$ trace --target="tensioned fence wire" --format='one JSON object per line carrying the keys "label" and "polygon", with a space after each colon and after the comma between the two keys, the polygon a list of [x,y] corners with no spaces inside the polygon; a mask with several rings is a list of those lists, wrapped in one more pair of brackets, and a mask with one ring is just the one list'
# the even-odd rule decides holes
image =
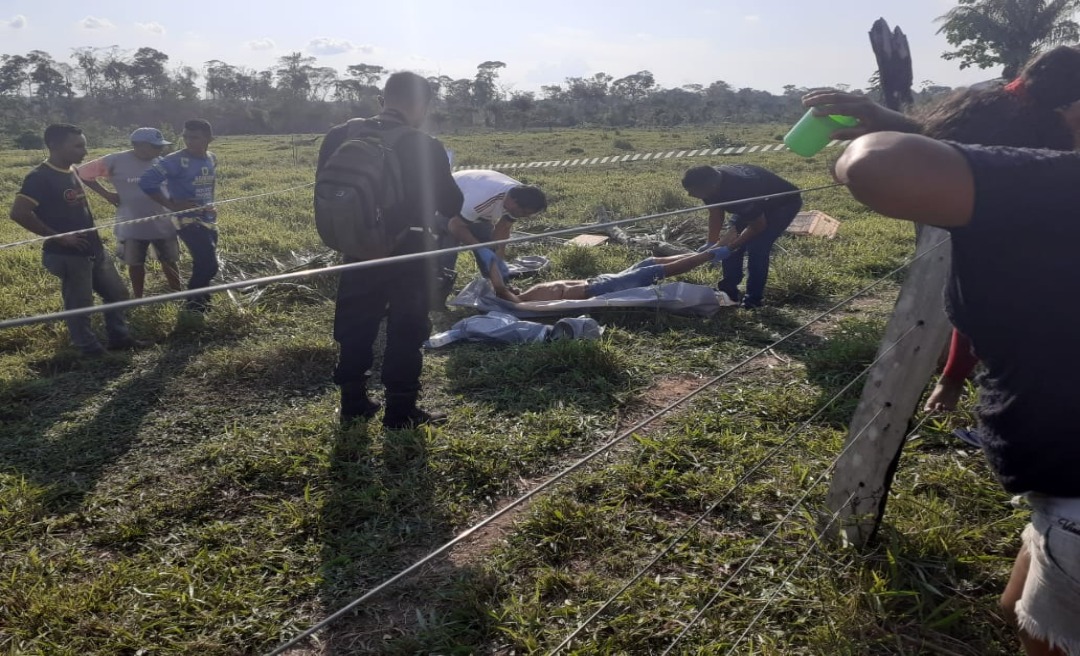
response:
{"label": "tensioned fence wire", "polygon": [[[415,562],[325,618],[271,651],[266,656],[277,656],[334,623],[362,604],[371,600],[402,580],[421,570],[425,566],[474,534],[557,484],[610,450],[631,436],[674,410],[773,349],[800,334],[811,326],[879,286],[915,262],[928,255],[948,241],[942,241],[912,258],[872,283],[852,294],[765,347],[760,349],[624,431],[547,480],[461,533]],[[845,453],[849,445],[837,459]]]}
{"label": "tensioned fence wire", "polygon": [[828,467],[817,477],[811,483],[803,494],[758,544],[752,552],[726,580],[716,592],[702,607],[698,612],[660,655],[667,656],[689,633],[705,616],[708,611],[734,581],[764,549],[771,540],[804,503],[814,491],[817,486],[834,470],[839,461],[861,438],[887,408],[887,404],[883,404],[856,435],[852,437]]}
{"label": "tensioned fence wire", "polygon": [[[818,543],[814,542],[790,569],[785,577],[773,590],[763,605],[751,620],[745,629],[725,653],[730,655],[735,653],[736,648],[745,640],[756,625],[762,619],[778,598],[780,593],[789,583],[814,550],[818,548]],[[854,500],[857,494],[857,489],[848,498],[832,515],[829,522],[821,530],[822,535],[827,533],[839,516]],[[904,439],[905,443],[917,433],[930,418],[931,414],[927,413],[907,434]]]}
{"label": "tensioned fence wire", "polygon": [[584,224],[537,234],[473,244],[311,269],[307,269],[251,279],[241,280],[207,287],[68,310],[45,314],[0,321],[0,329],[52,322],[97,313],[170,302],[225,291],[313,277],[435,258],[445,254],[466,252],[479,249],[524,243],[546,238],[572,234],[671,217],[713,208],[721,209],[749,202],[764,201],[834,188],[842,185],[838,182],[809,188],[669,211],[665,212],[598,223]]}
{"label": "tensioned fence wire", "polygon": [[[630,153],[603,157],[582,158],[511,163],[466,165],[451,167],[454,172],[466,170],[525,170],[576,167],[588,167],[607,164],[649,162],[690,157],[750,154],[789,151],[784,144],[761,144],[755,145],[663,151]],[[310,188],[316,184],[312,181],[277,190],[220,200],[192,209],[130,219],[114,219],[91,227],[48,236],[40,236],[0,245],[0,250],[38,243],[53,238],[87,233],[98,230],[168,218],[205,208],[215,207]],[[848,141],[833,140],[826,147],[847,145]]]}
{"label": "tensioned fence wire", "polygon": [[0,250],[8,249],[33,244],[61,237],[78,235],[118,226],[136,224],[166,218],[176,217],[182,214],[190,214],[208,208],[226,205],[276,195],[287,193],[301,189],[313,187],[315,183],[311,182],[280,189],[244,196],[236,197],[205,204],[196,208],[130,219],[114,220],[90,227],[47,236],[40,236],[4,244],[0,244]]}
{"label": "tensioned fence wire", "polygon": [[692,523],[676,536],[617,591],[613,594],[556,647],[548,652],[548,656],[554,656],[571,645],[574,640],[614,605],[616,601],[636,584],[655,566],[713,514],[720,506],[731,498],[755,474],[762,469],[784,450],[794,443],[795,439],[807,429],[837,401],[847,393],[884,358],[894,350],[919,326],[916,324],[906,331],[890,345],[879,353],[876,358],[824,403],[807,419],[756,463],[746,470],[727,492],[718,498]]}

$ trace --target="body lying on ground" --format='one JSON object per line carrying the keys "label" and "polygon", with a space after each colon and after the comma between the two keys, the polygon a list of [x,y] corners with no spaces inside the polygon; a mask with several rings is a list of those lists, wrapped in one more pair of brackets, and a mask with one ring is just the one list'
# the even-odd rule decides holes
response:
{"label": "body lying on ground", "polygon": [[500,271],[495,267],[491,267],[490,278],[496,294],[499,298],[516,303],[535,301],[580,300],[629,289],[653,285],[665,278],[682,274],[706,263],[721,261],[731,253],[726,247],[720,247],[709,251],[666,257],[645,259],[618,273],[601,275],[591,279],[559,280],[536,284],[524,291],[518,291],[508,287]]}

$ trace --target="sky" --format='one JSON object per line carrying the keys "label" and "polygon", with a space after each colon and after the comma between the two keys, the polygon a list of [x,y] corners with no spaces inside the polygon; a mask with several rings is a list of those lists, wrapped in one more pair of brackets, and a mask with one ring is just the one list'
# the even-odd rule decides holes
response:
{"label": "sky", "polygon": [[170,56],[169,66],[186,65],[202,70],[205,61],[216,60],[261,70],[272,66],[279,57],[297,51],[317,57],[318,64],[342,70],[351,63],[379,64],[391,70],[411,69],[429,76],[473,77],[477,64],[491,59],[506,62],[499,79],[508,90],[537,91],[542,85],[561,84],[565,78],[604,72],[617,78],[643,70],[651,71],[660,85],[670,87],[723,80],[737,88],[749,87],[777,92],[789,83],[806,88],[842,84],[862,88],[876,67],[867,32],[879,16],[906,32],[912,52],[916,89],[925,81],[956,87],[996,77],[1000,70],[959,69],[958,63],[940,58],[949,48],[933,20],[955,5],[954,0],[832,0],[820,4],[798,0],[677,0],[649,1],[547,0],[531,2],[397,0],[340,2],[327,0],[191,3],[161,3],[121,0],[0,0],[0,53],[19,54],[38,48],[65,62],[74,47],[157,48]]}

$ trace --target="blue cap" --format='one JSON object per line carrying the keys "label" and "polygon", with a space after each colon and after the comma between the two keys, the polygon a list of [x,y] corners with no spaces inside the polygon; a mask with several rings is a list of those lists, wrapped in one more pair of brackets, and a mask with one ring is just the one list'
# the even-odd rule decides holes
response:
{"label": "blue cap", "polygon": [[159,129],[150,127],[142,127],[137,129],[131,134],[130,139],[131,143],[147,143],[156,146],[161,146],[170,145],[172,142],[165,140],[162,133]]}

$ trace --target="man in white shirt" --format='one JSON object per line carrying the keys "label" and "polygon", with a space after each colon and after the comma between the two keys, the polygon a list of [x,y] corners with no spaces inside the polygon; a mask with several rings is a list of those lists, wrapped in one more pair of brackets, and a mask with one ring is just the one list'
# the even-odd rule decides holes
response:
{"label": "man in white shirt", "polygon": [[[134,131],[131,136],[132,150],[107,155],[79,166],[76,171],[84,184],[117,207],[117,218],[120,222],[165,214],[167,210],[147,196],[138,185],[141,175],[155,163],[166,145],[170,144],[157,128],[143,127]],[[132,223],[121,223],[114,228],[118,244],[118,256],[128,267],[134,297],[143,297],[145,276],[145,263],[151,245],[171,289],[178,292],[182,289],[177,266],[179,251],[176,229],[170,216]],[[108,179],[115,191],[108,191],[97,181],[103,178]]]}
{"label": "man in white shirt", "polygon": [[[543,192],[535,186],[523,184],[507,175],[492,170],[464,170],[452,174],[465,197],[461,215],[450,218],[447,223],[447,232],[439,246],[444,248],[506,239],[510,237],[513,224],[516,220],[532,217],[547,208],[547,200]],[[489,264],[501,265],[505,255],[505,248],[500,246],[494,249],[478,249],[475,253],[478,266],[482,275],[489,277]],[[453,279],[451,274],[456,268],[456,254],[444,255],[440,262],[444,275],[444,298],[449,294]]]}

